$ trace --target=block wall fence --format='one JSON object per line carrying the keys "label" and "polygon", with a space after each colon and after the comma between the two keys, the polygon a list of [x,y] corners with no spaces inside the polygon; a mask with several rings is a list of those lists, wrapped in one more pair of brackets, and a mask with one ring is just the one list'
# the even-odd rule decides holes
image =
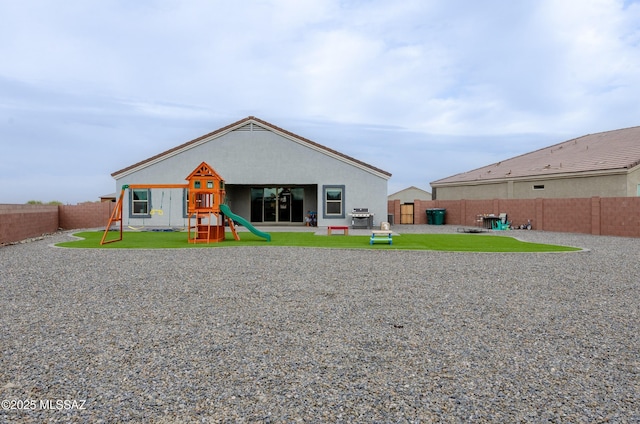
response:
{"label": "block wall fence", "polygon": [[[414,224],[427,224],[426,210],[430,208],[446,208],[445,225],[475,226],[477,215],[507,213],[509,221],[514,225],[518,226],[530,220],[534,230],[628,237],[640,237],[640,197],[626,197],[606,198],[595,197],[591,198],[556,199],[513,199],[428,201],[414,200]],[[58,230],[68,230],[90,228],[104,228],[115,206],[115,202],[103,202],[72,205],[14,205],[0,204],[0,245],[16,242],[30,238],[52,233]],[[400,200],[388,201],[388,213],[394,215],[395,221],[399,223],[400,211]]]}
{"label": "block wall fence", "polygon": [[115,206],[115,202],[103,202],[99,203],[85,203],[74,205],[28,205],[0,204],[0,245],[11,243],[56,232],[60,229],[67,230],[89,228],[104,228]]}
{"label": "block wall fence", "polygon": [[[628,237],[640,237],[640,197],[594,197],[590,198],[544,199],[504,199],[482,200],[434,200],[428,201],[414,200],[414,224],[427,224],[426,210],[432,208],[446,208],[445,225],[477,226],[477,215],[507,213],[509,222],[516,227],[530,221],[534,230]],[[398,224],[400,215],[400,200],[389,200],[388,205],[388,213],[394,215],[394,219]]]}

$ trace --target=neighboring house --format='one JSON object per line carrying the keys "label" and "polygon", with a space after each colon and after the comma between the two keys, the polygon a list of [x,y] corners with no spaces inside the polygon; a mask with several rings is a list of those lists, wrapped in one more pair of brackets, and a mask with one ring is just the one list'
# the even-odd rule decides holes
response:
{"label": "neighboring house", "polygon": [[420,200],[432,200],[432,196],[430,192],[421,189],[414,186],[411,186],[392,194],[388,196],[388,200],[400,200],[401,204],[412,203],[417,199]]}
{"label": "neighboring house", "polygon": [[117,200],[117,193],[113,193],[101,196],[100,197],[100,202],[116,202]]}
{"label": "neighboring house", "polygon": [[433,200],[488,199],[576,198],[597,197],[627,197],[640,195],[640,127],[628,128],[583,136],[483,167],[431,182]]}
{"label": "neighboring house", "polygon": [[395,222],[393,223],[404,224],[414,224],[414,201],[417,200],[423,201],[432,200],[432,194],[415,186],[411,186],[388,196],[388,201],[399,201],[400,205],[400,216],[393,218]]}
{"label": "neighboring house", "polygon": [[[251,116],[120,170],[113,173],[118,191],[125,184],[186,184],[185,178],[202,162],[209,164],[225,180],[226,202],[233,212],[258,225],[287,224],[303,225],[309,213],[317,214],[318,226],[351,224],[350,212],[355,208],[367,208],[374,213],[374,221],[378,223],[387,219],[387,183],[392,174],[287,131],[257,118]],[[186,222],[187,189],[130,189],[123,203],[123,219],[126,225],[179,226]]]}

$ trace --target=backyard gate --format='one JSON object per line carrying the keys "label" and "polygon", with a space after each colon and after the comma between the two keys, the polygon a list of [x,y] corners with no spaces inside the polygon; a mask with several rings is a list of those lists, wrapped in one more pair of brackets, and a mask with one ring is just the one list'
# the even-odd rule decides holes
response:
{"label": "backyard gate", "polygon": [[404,204],[400,204],[400,224],[413,224],[414,222],[414,204],[412,203],[408,203]]}

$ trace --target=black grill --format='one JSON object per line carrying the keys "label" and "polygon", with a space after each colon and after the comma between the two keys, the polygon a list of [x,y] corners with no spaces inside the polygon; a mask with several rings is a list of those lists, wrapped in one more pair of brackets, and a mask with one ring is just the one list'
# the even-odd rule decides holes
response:
{"label": "black grill", "polygon": [[371,229],[373,226],[373,218],[374,214],[369,212],[369,208],[354,208],[350,214],[349,214],[352,218],[352,228],[356,229],[357,228],[366,228]]}

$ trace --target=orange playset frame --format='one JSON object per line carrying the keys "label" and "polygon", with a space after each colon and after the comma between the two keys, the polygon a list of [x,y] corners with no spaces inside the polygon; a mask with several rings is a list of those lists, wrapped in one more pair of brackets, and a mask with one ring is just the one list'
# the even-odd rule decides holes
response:
{"label": "orange playset frame", "polygon": [[[203,161],[187,178],[188,184],[140,184],[122,185],[120,196],[111,215],[100,243],[102,245],[123,240],[123,201],[126,189],[167,189],[186,188],[188,192],[188,243],[202,243],[219,242],[225,240],[225,231],[224,218],[219,206],[225,202],[225,185],[224,181],[215,170]],[[107,237],[113,224],[119,222],[119,238],[107,240]],[[235,240],[240,240],[232,219],[227,217],[228,224]]]}

